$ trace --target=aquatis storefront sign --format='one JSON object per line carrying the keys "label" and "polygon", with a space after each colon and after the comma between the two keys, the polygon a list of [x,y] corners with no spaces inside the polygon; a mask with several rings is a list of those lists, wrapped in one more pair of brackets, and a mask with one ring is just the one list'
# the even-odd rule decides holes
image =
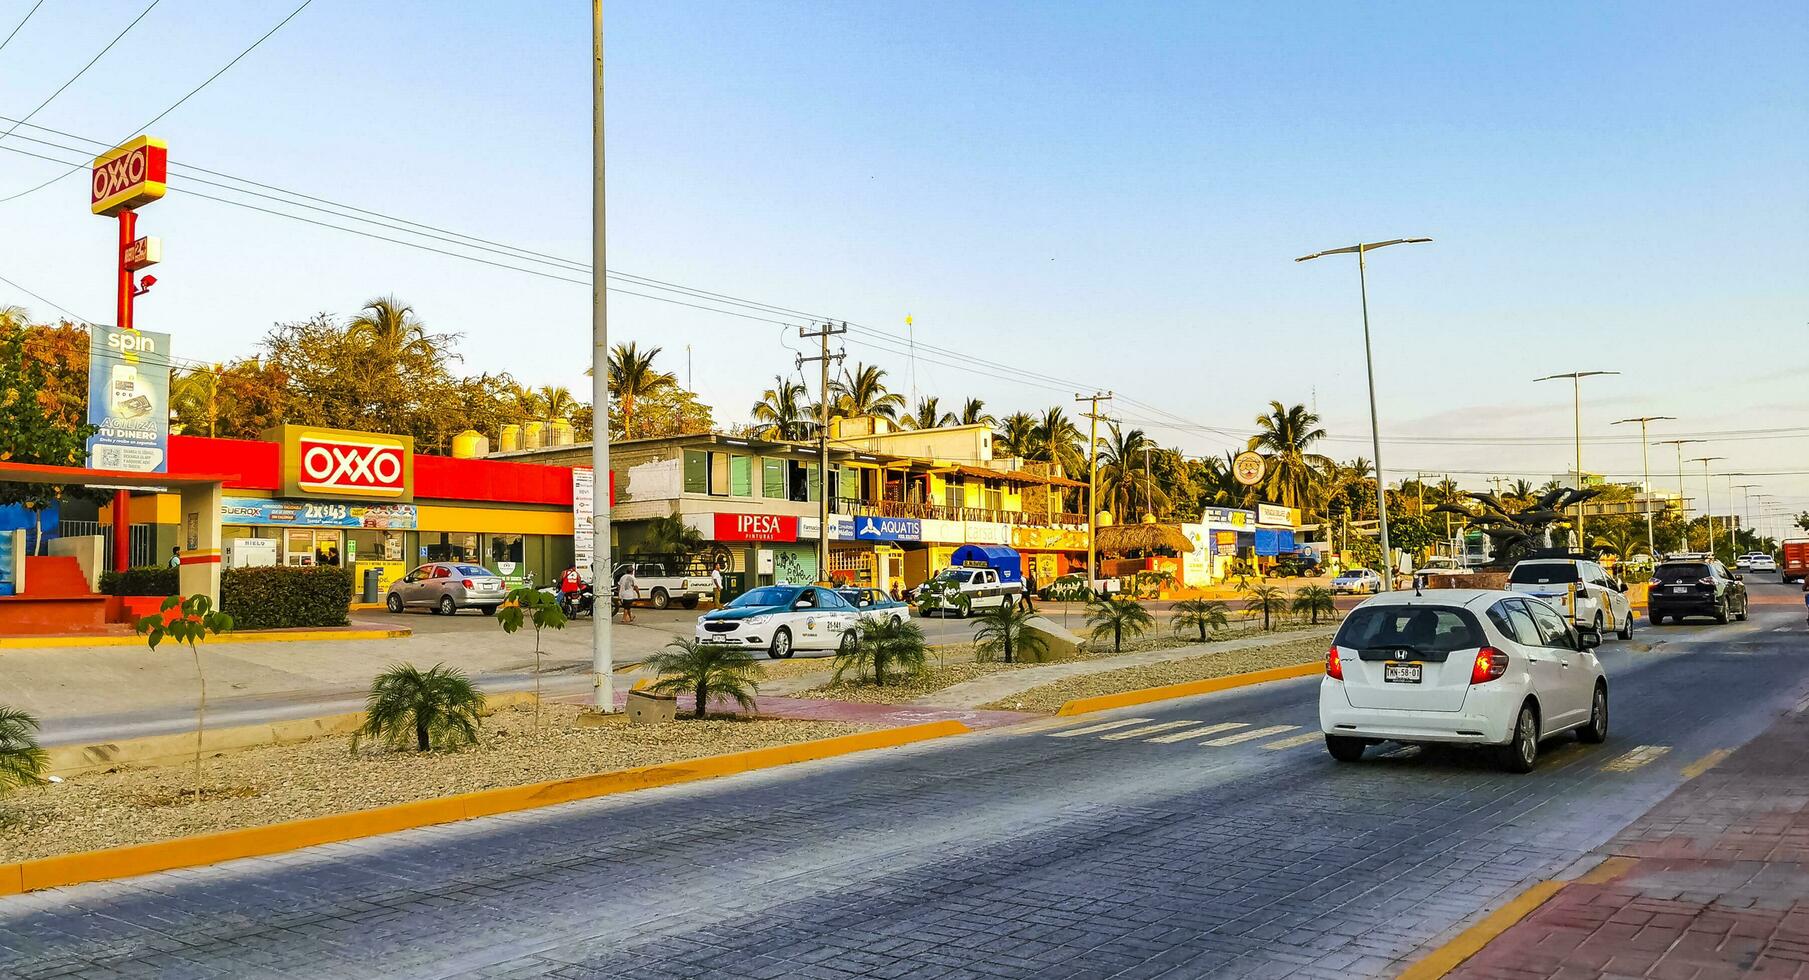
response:
{"label": "aquatis storefront sign", "polygon": [[922,541],[922,525],[919,519],[863,516],[854,518],[855,539],[863,541]]}

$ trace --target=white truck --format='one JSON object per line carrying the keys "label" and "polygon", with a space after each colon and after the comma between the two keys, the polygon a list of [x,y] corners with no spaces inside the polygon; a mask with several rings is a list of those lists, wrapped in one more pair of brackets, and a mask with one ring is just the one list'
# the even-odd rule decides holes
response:
{"label": "white truck", "polygon": [[[611,584],[620,580],[626,570],[632,566],[641,601],[663,611],[675,603],[686,609],[695,609],[700,601],[712,595],[712,582],[707,572],[700,574],[671,574],[669,566],[660,562],[636,561],[617,564],[612,573]],[[625,601],[633,600],[632,596],[617,597]]]}

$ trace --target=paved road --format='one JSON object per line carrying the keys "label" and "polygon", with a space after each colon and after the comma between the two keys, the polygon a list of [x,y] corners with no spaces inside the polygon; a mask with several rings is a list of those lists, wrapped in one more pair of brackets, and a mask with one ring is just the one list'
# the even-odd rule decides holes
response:
{"label": "paved road", "polygon": [[[1398,750],[1350,767],[1332,763],[1313,737],[1315,680],[1294,682],[752,774],[202,869],[0,900],[0,975],[89,970],[94,975],[384,977],[1011,977],[1382,976],[1536,879],[1557,874],[1669,793],[1690,763],[1745,742],[1809,691],[1809,657],[1800,605],[1778,604],[1746,624],[1642,629],[1633,643],[1604,647],[1613,693],[1613,735],[1602,747],[1559,738],[1532,776],[1506,776],[1472,753]],[[1166,735],[1205,725],[1228,726],[1209,736],[1163,742]]]}

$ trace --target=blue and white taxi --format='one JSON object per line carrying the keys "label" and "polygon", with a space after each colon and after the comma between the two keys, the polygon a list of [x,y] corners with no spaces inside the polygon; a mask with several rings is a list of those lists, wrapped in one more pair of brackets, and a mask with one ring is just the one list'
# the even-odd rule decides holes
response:
{"label": "blue and white taxi", "polygon": [[715,644],[727,644],[765,651],[773,659],[789,658],[797,651],[835,651],[852,642],[860,613],[835,590],[826,587],[777,585],[757,587],[699,618],[695,633],[697,641]]}
{"label": "blue and white taxi", "polygon": [[849,586],[837,589],[838,593],[854,607],[861,619],[898,624],[910,618],[910,606],[904,602],[893,598],[882,589]]}

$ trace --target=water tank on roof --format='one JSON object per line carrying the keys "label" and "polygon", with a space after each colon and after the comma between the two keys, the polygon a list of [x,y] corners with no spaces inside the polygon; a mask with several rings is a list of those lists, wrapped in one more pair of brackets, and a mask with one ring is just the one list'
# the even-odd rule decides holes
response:
{"label": "water tank on roof", "polygon": [[452,442],[452,457],[466,459],[479,458],[488,454],[488,439],[475,430],[468,429],[454,436]]}
{"label": "water tank on roof", "polygon": [[569,420],[563,419],[556,419],[551,422],[547,442],[550,446],[570,446],[575,444],[575,428]]}
{"label": "water tank on roof", "polygon": [[531,421],[522,426],[522,449],[541,449],[545,444],[546,427],[544,423],[539,421]]}
{"label": "water tank on roof", "polygon": [[499,434],[500,452],[512,452],[521,449],[522,433],[522,427],[517,424],[506,424],[501,427]]}

